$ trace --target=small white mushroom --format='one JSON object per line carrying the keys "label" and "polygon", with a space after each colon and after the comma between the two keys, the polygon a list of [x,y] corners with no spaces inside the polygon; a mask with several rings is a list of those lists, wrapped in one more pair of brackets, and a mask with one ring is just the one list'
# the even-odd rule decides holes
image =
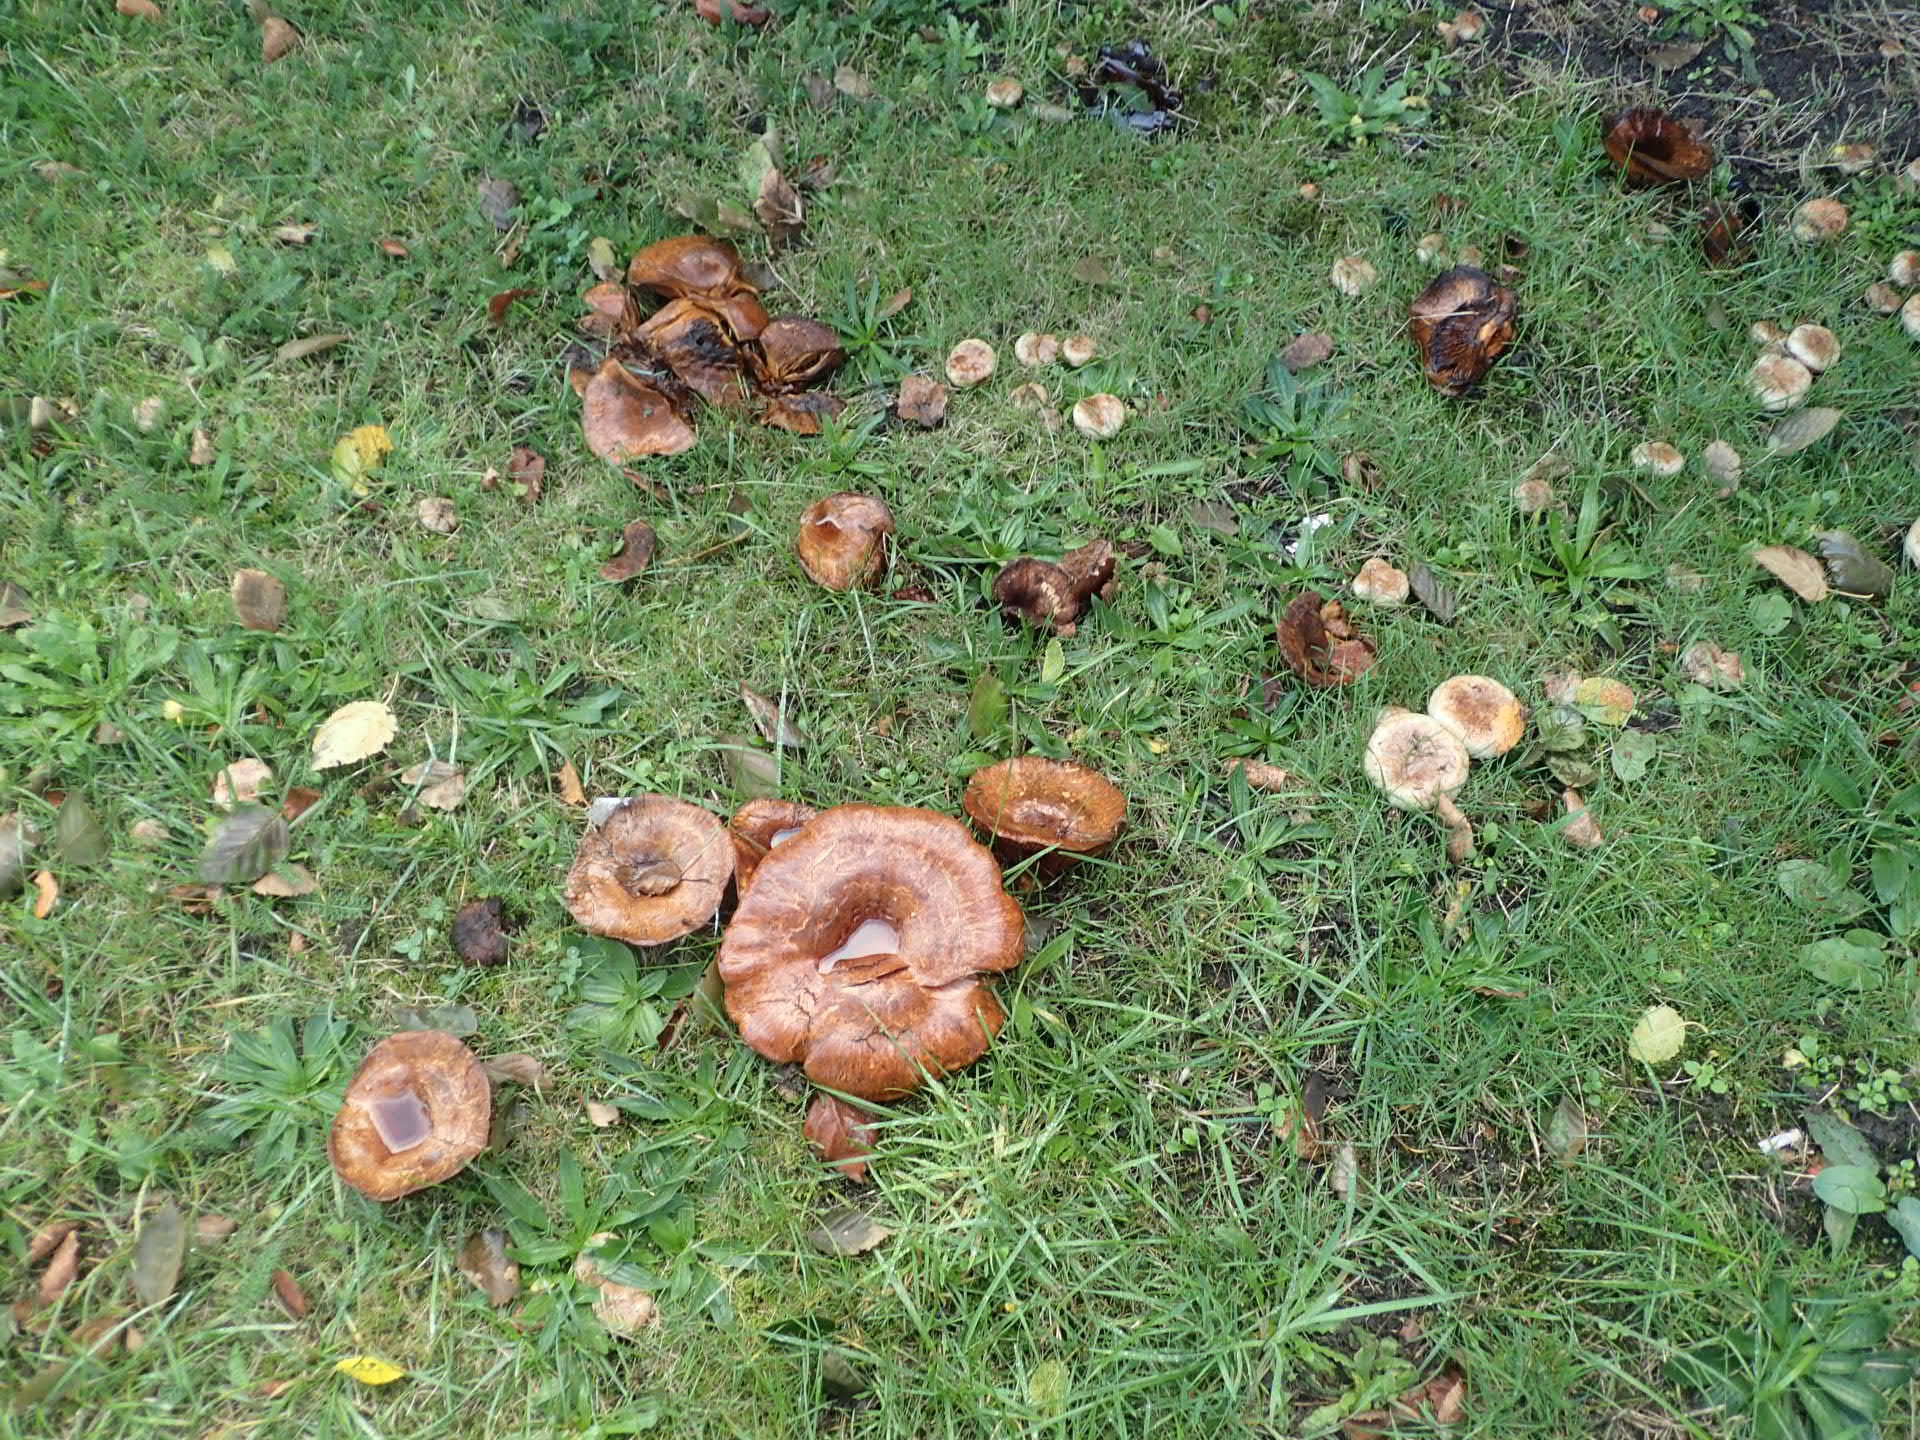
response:
{"label": "small white mushroom", "polygon": [[1125,424],[1128,412],[1124,403],[1114,395],[1103,393],[1083,398],[1073,406],[1072,419],[1076,429],[1090,438],[1102,440],[1112,438]]}
{"label": "small white mushroom", "polygon": [[1920,286],[1920,250],[1908,249],[1897,253],[1890,262],[1887,278],[1891,283],[1904,289]]}
{"label": "small white mushroom", "polygon": [[1473,854],[1473,827],[1451,798],[1465,782],[1470,766],[1469,753],[1458,735],[1433,717],[1396,708],[1383,712],[1367,744],[1363,765],[1368,778],[1396,809],[1432,812],[1448,827],[1448,857],[1458,864]]}
{"label": "small white mushroom", "polygon": [[1357,597],[1382,605],[1391,606],[1404,604],[1410,595],[1410,583],[1407,574],[1378,556],[1368,559],[1352,579],[1350,588]]}
{"label": "small white mushroom", "polygon": [[991,82],[986,86],[985,97],[989,106],[1002,110],[1011,110],[1019,106],[1024,97],[1024,86],[1019,80],[1004,76]]}
{"label": "small white mushroom", "polygon": [[1752,392],[1765,410],[1776,412],[1792,409],[1804,400],[1812,385],[1813,375],[1801,362],[1783,354],[1763,354],[1754,364],[1748,377]]}
{"label": "small white mushroom", "polygon": [[1830,152],[1833,165],[1844,175],[1853,175],[1861,173],[1871,166],[1878,152],[1872,144],[1860,143],[1836,143]]}
{"label": "small white mushroom", "polygon": [[1906,534],[1903,546],[1904,552],[1910,564],[1920,569],[1920,520],[1917,520]]}
{"label": "small white mushroom", "polygon": [[1023,411],[1037,411],[1047,406],[1051,402],[1051,397],[1046,387],[1038,382],[1026,382],[1014,388],[1008,395],[1008,401],[1015,409]]}
{"label": "small white mushroom", "polygon": [[1633,448],[1629,459],[1635,468],[1662,478],[1678,475],[1684,469],[1685,461],[1684,455],[1675,447],[1665,442],[1641,442]]}
{"label": "small white mushroom", "polygon": [[1870,285],[1864,293],[1863,300],[1866,305],[1877,313],[1883,315],[1893,315],[1899,311],[1903,302],[1900,291],[1884,280]]}
{"label": "small white mushroom", "polygon": [[1459,12],[1450,23],[1442,22],[1437,28],[1443,37],[1455,43],[1472,43],[1482,39],[1486,30],[1486,20],[1480,12],[1470,9]]}
{"label": "small white mushroom", "polygon": [[1822,325],[1802,324],[1795,327],[1786,338],[1786,348],[1789,355],[1815,374],[1823,372],[1839,360],[1841,353],[1840,343],[1832,331]]}
{"label": "small white mushroom", "polygon": [[1910,337],[1920,340],[1920,292],[1906,300],[1900,311],[1900,320],[1903,328]]}
{"label": "small white mushroom", "polygon": [[1018,337],[1014,347],[1017,360],[1024,366],[1031,368],[1053,364],[1059,356],[1060,345],[1057,337],[1050,333],[1039,333],[1028,331]]}
{"label": "small white mushroom", "polygon": [[1503,754],[1517,745],[1524,734],[1527,713],[1523,705],[1505,684],[1486,676],[1467,674],[1450,677],[1434,690],[1428,701],[1427,714],[1458,735],[1472,759],[1487,759]]}
{"label": "small white mushroom", "polygon": [[1551,483],[1538,478],[1526,478],[1516,484],[1511,493],[1516,508],[1523,516],[1532,516],[1542,513],[1551,507],[1556,499]]}
{"label": "small white mushroom", "polygon": [[1336,259],[1331,270],[1331,282],[1342,294],[1352,297],[1358,297],[1366,293],[1377,281],[1378,275],[1374,266],[1362,257],[1349,255]]}
{"label": "small white mushroom", "polygon": [[1849,213],[1845,205],[1830,198],[1817,198],[1805,202],[1795,210],[1792,225],[1792,234],[1796,239],[1807,243],[1824,242],[1836,239],[1848,228]]}
{"label": "small white mushroom", "polygon": [[1742,460],[1739,454],[1729,443],[1715,439],[1702,452],[1702,467],[1705,474],[1711,479],[1724,485],[1738,484],[1742,468]]}
{"label": "small white mushroom", "polygon": [[1067,338],[1060,346],[1060,356],[1070,367],[1079,368],[1090,362],[1098,352],[1098,345],[1094,337],[1084,334],[1077,334]]}
{"label": "small white mushroom", "polygon": [[1774,321],[1764,320],[1754,323],[1750,328],[1749,335],[1752,343],[1764,347],[1779,347],[1783,345],[1788,332]]}
{"label": "small white mushroom", "polygon": [[982,339],[968,337],[955,345],[947,357],[945,369],[949,381],[957,387],[968,388],[980,385],[993,376],[997,363],[997,357],[992,347]]}
{"label": "small white mushroom", "polygon": [[1436,268],[1445,268],[1449,263],[1448,243],[1445,235],[1439,232],[1430,232],[1419,239],[1416,243],[1416,258],[1421,265]]}

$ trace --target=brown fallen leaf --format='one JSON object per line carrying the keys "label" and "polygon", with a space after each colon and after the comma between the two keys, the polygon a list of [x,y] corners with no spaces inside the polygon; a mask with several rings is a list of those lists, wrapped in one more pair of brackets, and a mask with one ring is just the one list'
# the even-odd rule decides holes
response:
{"label": "brown fallen leaf", "polygon": [[302,1288],[288,1270],[278,1269],[272,1273],[271,1281],[275,1297],[283,1310],[294,1320],[306,1319],[310,1311],[309,1302]]}
{"label": "brown fallen leaf", "polygon": [[477,187],[477,198],[481,211],[497,231],[504,233],[513,230],[517,222],[516,212],[521,202],[521,194],[516,185],[509,181],[487,176]]}
{"label": "brown fallen leaf", "polygon": [[189,463],[196,467],[204,467],[213,464],[218,457],[212,435],[205,428],[196,428],[192,433],[189,455]]}
{"label": "brown fallen leaf", "polygon": [[198,1248],[213,1248],[225,1242],[238,1228],[238,1223],[229,1217],[215,1214],[197,1216],[194,1222],[192,1243]]}
{"label": "brown fallen leaf", "polygon": [[493,294],[488,303],[489,323],[498,328],[505,323],[510,309],[515,301],[537,294],[537,289],[529,287],[518,287]]}
{"label": "brown fallen leaf", "polygon": [[1323,332],[1308,332],[1298,336],[1281,351],[1279,358],[1289,372],[1298,373],[1331,358],[1334,348],[1331,336]]}
{"label": "brown fallen leaf", "polygon": [[1292,600],[1275,626],[1280,652],[1295,674],[1312,686],[1331,687],[1349,684],[1372,667],[1378,657],[1372,642],[1353,631],[1338,601],[1326,602],[1316,593],[1308,592]]}
{"label": "brown fallen leaf", "polygon": [[300,338],[281,345],[275,352],[276,361],[291,362],[326,352],[348,341],[352,337],[346,333],[329,333]]}
{"label": "brown fallen leaf", "polygon": [[211,797],[214,804],[223,808],[229,808],[236,803],[257,801],[264,787],[273,781],[273,772],[265,762],[253,757],[248,757],[230,763],[219,771],[212,786]]}
{"label": "brown fallen leaf", "polygon": [[306,246],[318,232],[318,225],[310,223],[287,223],[275,227],[272,232],[273,238],[281,243],[296,246]]}
{"label": "brown fallen leaf", "polygon": [[1744,683],[1744,665],[1738,653],[1723,650],[1711,641],[1701,640],[1689,645],[1679,656],[1682,669],[1694,683],[1709,689],[1732,692]]}
{"label": "brown fallen leaf", "polygon": [[1646,187],[1689,182],[1705,178],[1713,168],[1713,148],[1700,139],[1689,125],[1654,107],[1635,107],[1610,118],[1603,142],[1608,155],[1623,172],[1628,186]]}
{"label": "brown fallen leaf", "polygon": [[1563,830],[1563,836],[1570,844],[1583,849],[1597,849],[1605,843],[1605,837],[1580,794],[1575,789],[1564,789],[1561,798],[1564,812],[1573,817]]}
{"label": "brown fallen leaf", "polygon": [[1830,592],[1826,575],[1820,562],[1808,553],[1795,547],[1777,545],[1758,548],[1752,552],[1751,559],[1778,579],[1798,596],[1809,603],[1817,603],[1826,599]]}
{"label": "brown fallen leaf", "polygon": [[270,65],[283,58],[301,43],[301,35],[294,26],[279,16],[268,14],[261,19],[262,33],[262,61]]}
{"label": "brown fallen leaf", "polygon": [[823,1158],[854,1183],[865,1184],[868,1172],[868,1158],[875,1153],[874,1113],[821,1091],[814,1099],[806,1115],[803,1132]]}
{"label": "brown fallen leaf", "polygon": [[285,622],[287,611],[287,595],[285,587],[276,577],[258,569],[241,569],[234,574],[231,584],[231,598],[240,621],[246,629],[263,632],[277,632]]}
{"label": "brown fallen leaf", "polygon": [[520,445],[513,448],[507,473],[509,481],[521,487],[521,500],[526,503],[537,502],[543,494],[546,459],[528,446]]}
{"label": "brown fallen leaf", "polygon": [[68,1231],[53,1251],[47,1268],[41,1276],[38,1292],[39,1304],[44,1307],[54,1305],[77,1278],[80,1256],[80,1236],[77,1227]]}
{"label": "brown fallen leaf", "polygon": [[29,1267],[39,1264],[57,1251],[65,1241],[79,1229],[80,1222],[71,1218],[46,1223],[36,1231],[29,1241],[26,1262]]}
{"label": "brown fallen leaf", "polygon": [[895,412],[900,418],[920,425],[925,428],[936,428],[945,422],[949,393],[945,385],[929,377],[918,375],[908,375],[902,379],[899,394],[894,406]]}
{"label": "brown fallen leaf", "polygon": [[12,582],[0,583],[0,629],[16,628],[29,622],[33,617],[28,594],[23,588]]}
{"label": "brown fallen leaf", "polygon": [[401,773],[399,780],[402,785],[418,788],[418,802],[439,811],[451,811],[458,808],[466,799],[467,785],[464,768],[445,761],[434,759],[415,764]]}
{"label": "brown fallen leaf", "polygon": [[491,1306],[498,1307],[509,1303],[519,1295],[521,1287],[520,1267],[506,1252],[508,1237],[503,1229],[488,1227],[469,1236],[458,1253],[457,1264],[460,1274],[484,1294]]}
{"label": "brown fallen leaf", "polygon": [[747,0],[695,0],[695,13],[710,24],[719,25],[728,20],[744,25],[763,26],[771,16],[768,10]]}
{"label": "brown fallen leaf", "polygon": [[321,798],[321,791],[310,787],[294,787],[288,790],[283,800],[282,815],[290,824],[296,820]]}
{"label": "brown fallen leaf", "polygon": [[770,168],[763,177],[753,208],[755,215],[766,229],[771,246],[776,253],[790,247],[798,238],[804,225],[804,204],[798,191],[778,168]]}
{"label": "brown fallen leaf", "polygon": [[790,721],[776,702],[742,683],[739,687],[741,698],[762,738],[782,748],[803,749],[810,743],[806,735]]}
{"label": "brown fallen leaf", "polygon": [[32,877],[32,883],[36,891],[36,898],[31,911],[35,919],[44,920],[50,916],[60,896],[60,887],[51,872],[42,869]]}
{"label": "brown fallen leaf", "polygon": [[564,762],[553,778],[563,803],[575,807],[585,807],[588,803],[588,797],[581,783],[577,770],[571,760]]}
{"label": "brown fallen leaf", "polygon": [[490,966],[503,964],[508,957],[508,940],[503,928],[504,912],[501,899],[490,897],[472,901],[462,906],[456,914],[451,929],[452,944],[461,958],[471,964]]}
{"label": "brown fallen leaf", "polygon": [[82,169],[67,162],[59,161],[45,161],[35,163],[32,168],[42,180],[55,181],[84,177],[87,172]]}
{"label": "brown fallen leaf", "polygon": [[602,579],[617,583],[632,579],[644,572],[653,559],[658,544],[655,529],[645,520],[635,520],[624,526],[620,550],[602,566],[599,573]]}
{"label": "brown fallen leaf", "polygon": [[621,1112],[614,1106],[598,1101],[588,1100],[584,1107],[589,1122],[596,1128],[604,1129],[612,1126],[618,1122]]}
{"label": "brown fallen leaf", "polygon": [[265,898],[301,898],[315,893],[319,887],[317,879],[307,867],[296,862],[284,862],[256,881],[251,888],[253,894]]}
{"label": "brown fallen leaf", "polygon": [[1302,782],[1289,771],[1264,761],[1235,757],[1226,761],[1224,768],[1229,775],[1237,771],[1241,774],[1250,788],[1270,793],[1280,793],[1299,789]]}
{"label": "brown fallen leaf", "polygon": [[162,12],[152,0],[116,0],[116,10],[120,15],[158,22],[163,20]]}
{"label": "brown fallen leaf", "polygon": [[510,1083],[524,1085],[539,1094],[549,1079],[546,1067],[533,1057],[523,1052],[511,1052],[482,1060],[482,1069],[494,1084]]}

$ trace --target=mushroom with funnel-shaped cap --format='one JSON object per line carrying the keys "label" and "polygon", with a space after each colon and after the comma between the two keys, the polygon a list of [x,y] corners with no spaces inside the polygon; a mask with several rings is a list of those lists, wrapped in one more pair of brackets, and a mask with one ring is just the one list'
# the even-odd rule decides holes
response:
{"label": "mushroom with funnel-shaped cap", "polygon": [[665,795],[642,795],[625,801],[598,827],[587,830],[566,883],[565,902],[584,929],[644,947],[664,944],[693,932],[716,914],[734,867],[734,850],[719,819],[706,810]]}
{"label": "mushroom with funnel-shaped cap", "polygon": [[736,251],[728,243],[692,235],[660,240],[633,255],[627,273],[628,284],[667,299],[697,298],[706,301],[725,320],[734,337],[743,342],[757,338],[769,320],[754,285],[747,279]]}
{"label": "mushroom with funnel-shaped cap", "polygon": [[1123,792],[1097,771],[1081,764],[1023,755],[976,770],[967,784],[962,804],[974,822],[994,836],[996,853],[1011,861],[1039,853],[1038,870],[1044,875],[1057,874],[1087,856],[1105,853],[1125,824],[1127,801]]}
{"label": "mushroom with funnel-shaped cap", "polygon": [[748,800],[729,821],[728,828],[735,855],[735,878],[737,892],[744,894],[759,863],[771,849],[798,834],[801,828],[820,812],[802,803],[771,797],[762,797]]}
{"label": "mushroom with funnel-shaped cap", "polygon": [[886,539],[895,531],[894,517],[885,503],[877,498],[849,491],[826,497],[809,507],[802,515],[795,547],[803,569],[818,584],[837,591],[871,587],[886,570]]}
{"label": "mushroom with funnel-shaped cap", "polygon": [[1466,746],[1453,730],[1430,716],[1393,708],[1383,713],[1366,747],[1364,766],[1367,776],[1396,809],[1433,812],[1448,828],[1448,857],[1458,864],[1473,855],[1473,827],[1451,798],[1465,782],[1471,761]]}
{"label": "mushroom with funnel-shaped cap", "polygon": [[1064,555],[1057,564],[1032,557],[1021,557],[1007,564],[996,577],[992,589],[993,597],[1007,615],[1016,616],[1030,624],[1051,627],[1055,633],[1066,637],[1076,633],[1077,623],[1095,596],[1111,601],[1116,584],[1117,555],[1110,541],[1097,539]]}
{"label": "mushroom with funnel-shaped cap", "polygon": [[1456,733],[1472,759],[1492,758],[1513,749],[1525,733],[1526,709],[1506,685],[1486,676],[1468,674],[1451,677],[1434,689],[1427,706],[1427,714]]}
{"label": "mushroom with funnel-shaped cap", "polygon": [[403,1031],[383,1039],[370,1051],[350,1081],[341,1106],[332,1123],[328,1144],[329,1159],[339,1177],[374,1200],[390,1201],[451,1178],[487,1147],[491,1120],[491,1086],[479,1061],[457,1037],[440,1031]]}
{"label": "mushroom with funnel-shaped cap", "polygon": [[1005,1016],[983,976],[1017,965],[1025,950],[1024,916],[1002,884],[999,866],[959,821],[925,810],[855,804],[826,810],[762,859],[723,939],[718,961],[727,1010],[748,1045],[775,1062],[800,1064],[812,1082],[868,1101],[896,1098],[980,1058]]}

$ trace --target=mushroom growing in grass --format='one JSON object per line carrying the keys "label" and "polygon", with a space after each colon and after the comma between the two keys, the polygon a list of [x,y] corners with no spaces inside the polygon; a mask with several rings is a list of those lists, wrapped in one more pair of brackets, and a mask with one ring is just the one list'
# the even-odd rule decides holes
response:
{"label": "mushroom growing in grass", "polygon": [[949,382],[960,388],[969,388],[982,384],[992,376],[997,364],[997,357],[992,347],[983,340],[976,338],[967,338],[955,345],[946,360],[946,372]]}
{"label": "mushroom growing in grass", "polygon": [[1073,406],[1072,417],[1076,429],[1090,438],[1102,440],[1113,438],[1125,424],[1128,413],[1125,403],[1112,394],[1101,393],[1082,398]]}
{"label": "mushroom growing in grass", "polygon": [[1819,374],[1838,362],[1841,354],[1840,343],[1831,330],[1823,326],[1812,324],[1803,324],[1795,327],[1787,336],[1785,342],[1787,353],[1814,374]]}
{"label": "mushroom growing in grass", "polygon": [[1920,250],[1908,249],[1896,253],[1889,265],[1888,279],[1891,283],[1904,289],[1910,289],[1920,285]]}
{"label": "mushroom growing in grass", "polygon": [[586,831],[566,882],[565,899],[570,912],[584,929],[642,947],[659,946],[683,937],[710,920],[717,911],[734,870],[734,849],[719,819],[706,810],[665,795],[643,795],[626,800],[598,827]]}
{"label": "mushroom growing in grass", "polygon": [[968,781],[962,804],[975,823],[994,837],[994,851],[1009,863],[1037,854],[1036,868],[1044,876],[1056,875],[1087,857],[1106,852],[1125,824],[1127,801],[1123,792],[1097,771],[1076,763],[1024,755],[980,769]]}
{"label": "mushroom growing in grass", "polygon": [[889,1101],[978,1060],[1004,1022],[1004,1011],[982,977],[1017,965],[1025,950],[1022,908],[1003,888],[999,866],[960,821],[925,810],[857,804],[828,809],[763,859],[724,936],[718,959],[727,1010],[748,1046],[777,1063],[799,1063],[813,1083],[857,1098]]}
{"label": "mushroom growing in grass", "polygon": [[871,587],[885,573],[887,538],[895,531],[894,517],[885,503],[875,497],[843,491],[818,501],[802,513],[796,544],[797,554],[806,573],[818,584],[837,591]]}
{"label": "mushroom growing in grass", "polygon": [[1525,707],[1505,685],[1487,676],[1464,674],[1449,678],[1434,690],[1427,704],[1427,714],[1454,732],[1461,740],[1472,759],[1486,759],[1502,755],[1518,744],[1524,733],[1527,714]]}
{"label": "mushroom growing in grass", "polygon": [[1060,356],[1069,367],[1080,368],[1091,362],[1098,353],[1098,343],[1092,336],[1084,334],[1074,334],[1061,343]]}
{"label": "mushroom growing in grass", "polygon": [[487,1147],[491,1120],[491,1088],[480,1062],[458,1038],[442,1031],[402,1031],[377,1043],[352,1077],[329,1133],[328,1154],[339,1178],[376,1201],[390,1201],[451,1178]]}
{"label": "mushroom growing in grass", "polygon": [[1427,380],[1444,395],[1459,397],[1479,382],[1514,340],[1517,309],[1517,294],[1478,268],[1461,264],[1440,274],[1411,304],[1408,330],[1420,351]]}
{"label": "mushroom growing in grass", "polygon": [[1805,202],[1794,211],[1791,229],[1794,238],[1805,243],[1816,243],[1834,240],[1844,233],[1849,223],[1849,212],[1844,204],[1830,198],[1816,198]]}
{"label": "mushroom growing in grass", "polygon": [[1033,557],[1020,557],[1003,568],[994,581],[992,594],[1004,613],[1036,626],[1049,626],[1057,635],[1070,636],[1076,632],[1077,623],[1096,595],[1110,601],[1116,584],[1117,555],[1110,541],[1098,539],[1067,554],[1056,564]]}
{"label": "mushroom growing in grass", "polygon": [[1920,293],[1907,298],[1899,313],[1903,329],[1910,337],[1920,340]]}
{"label": "mushroom growing in grass", "polygon": [[737,892],[744,894],[759,863],[775,847],[797,835],[802,827],[820,813],[814,808],[798,802],[767,797],[748,800],[729,821],[728,829],[735,855],[734,870]]}
{"label": "mushroom growing in grass", "polygon": [[1059,358],[1060,345],[1057,337],[1050,333],[1025,332],[1015,341],[1015,355],[1020,364],[1030,368],[1051,365]]}
{"label": "mushroom growing in grass", "polygon": [[1813,377],[1811,371],[1799,361],[1786,354],[1764,353],[1756,360],[1749,373],[1750,388],[1764,410],[1776,412],[1792,409],[1802,402],[1811,388]]}
{"label": "mushroom growing in grass", "polygon": [[1376,555],[1363,563],[1351,582],[1351,589],[1356,596],[1384,606],[1393,606],[1405,603],[1410,595],[1410,580],[1406,573]]}
{"label": "mushroom growing in grass", "polygon": [[1466,780],[1471,759],[1464,743],[1452,729],[1433,717],[1395,708],[1384,711],[1368,742],[1364,759],[1366,775],[1396,809],[1431,812],[1448,828],[1447,854],[1456,865],[1471,857],[1474,843],[1472,826],[1452,800]]}
{"label": "mushroom growing in grass", "polygon": [[1676,447],[1664,442],[1644,442],[1635,446],[1629,457],[1635,468],[1663,478],[1678,475],[1684,468],[1684,456]]}

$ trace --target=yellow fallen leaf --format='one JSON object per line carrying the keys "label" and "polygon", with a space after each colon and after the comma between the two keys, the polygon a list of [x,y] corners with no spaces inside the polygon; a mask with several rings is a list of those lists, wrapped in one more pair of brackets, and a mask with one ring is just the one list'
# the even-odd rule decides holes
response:
{"label": "yellow fallen leaf", "polygon": [[1634,692],[1619,681],[1603,677],[1590,677],[1581,680],[1574,689],[1573,703],[1590,722],[1611,727],[1623,726],[1634,711],[1636,704]]}
{"label": "yellow fallen leaf", "polygon": [[36,891],[36,897],[32,913],[36,919],[44,920],[50,916],[60,895],[58,883],[49,871],[41,870],[31,878]]}
{"label": "yellow fallen leaf", "polygon": [[335,478],[361,495],[368,493],[367,476],[381,465],[395,447],[386,429],[378,424],[359,427],[340,438],[332,451],[331,464]]}
{"label": "yellow fallen leaf", "polygon": [[1684,1049],[1687,1024],[1672,1006],[1657,1005],[1645,1011],[1631,1033],[1628,1044],[1629,1055],[1647,1065],[1659,1065],[1671,1061]]}
{"label": "yellow fallen leaf", "polygon": [[404,1377],[408,1373],[405,1369],[377,1357],[361,1355],[345,1358],[336,1363],[334,1370],[363,1384],[374,1386],[388,1385]]}
{"label": "yellow fallen leaf", "polygon": [[357,763],[383,751],[396,734],[396,720],[388,705],[378,701],[358,701],[339,707],[316,731],[313,741],[314,768],[321,770]]}

